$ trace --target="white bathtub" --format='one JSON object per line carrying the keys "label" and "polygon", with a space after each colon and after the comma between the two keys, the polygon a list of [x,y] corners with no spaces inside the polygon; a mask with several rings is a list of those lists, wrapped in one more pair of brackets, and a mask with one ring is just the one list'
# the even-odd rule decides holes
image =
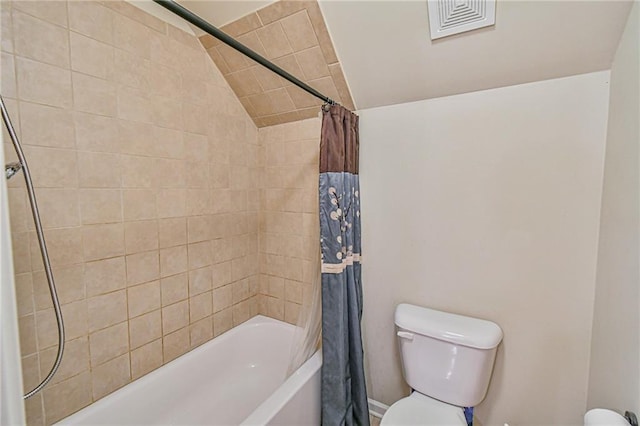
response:
{"label": "white bathtub", "polygon": [[63,425],[308,425],[320,425],[320,383],[321,353],[318,352],[285,381],[285,375],[289,359],[289,350],[295,327],[286,323],[262,316],[257,316],[214,339],[59,422]]}

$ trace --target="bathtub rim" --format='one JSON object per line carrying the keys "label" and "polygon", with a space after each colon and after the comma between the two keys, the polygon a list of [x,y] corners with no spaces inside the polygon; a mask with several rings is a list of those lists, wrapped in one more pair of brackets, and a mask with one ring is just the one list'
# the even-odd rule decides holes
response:
{"label": "bathtub rim", "polygon": [[[132,381],[109,394],[69,415],[57,421],[52,426],[74,424],[78,424],[76,418],[81,418],[89,414],[94,411],[99,410],[105,405],[116,401],[126,395],[126,392],[134,391],[141,387],[145,386],[147,382],[155,380],[156,376],[163,374],[163,370],[167,367],[188,362],[202,352],[207,351],[212,344],[220,344],[226,340],[231,339],[236,334],[242,332],[241,327],[256,327],[261,325],[270,324],[289,329],[297,327],[294,325],[262,315],[256,315],[248,320],[215,337],[199,346],[187,352],[152,371],[139,378]],[[254,410],[254,411],[261,407],[264,402],[272,399],[273,393]],[[288,381],[284,380],[278,389],[274,394]],[[251,413],[248,417],[253,417]]]}
{"label": "bathtub rim", "polygon": [[279,386],[277,390],[258,406],[239,426],[246,426],[265,425],[277,415],[283,408],[297,393],[306,383],[310,381],[315,374],[319,374],[319,371],[322,366],[322,350],[319,349]]}

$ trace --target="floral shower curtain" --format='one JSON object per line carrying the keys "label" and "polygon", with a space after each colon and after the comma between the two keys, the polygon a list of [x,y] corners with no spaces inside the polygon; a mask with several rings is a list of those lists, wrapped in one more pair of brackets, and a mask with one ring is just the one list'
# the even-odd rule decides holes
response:
{"label": "floral shower curtain", "polygon": [[320,149],[320,177],[319,184],[320,206],[320,232],[322,256],[322,341],[323,355],[322,378],[322,422],[323,426],[346,425],[369,425],[368,407],[363,362],[363,351],[360,324],[363,310],[360,256],[360,202],[358,168],[359,143],[358,116],[341,106],[333,105],[324,109]]}

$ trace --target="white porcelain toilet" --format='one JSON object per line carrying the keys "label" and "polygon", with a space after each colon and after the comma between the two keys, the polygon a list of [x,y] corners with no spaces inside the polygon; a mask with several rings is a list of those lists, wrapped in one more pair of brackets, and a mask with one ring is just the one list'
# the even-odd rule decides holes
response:
{"label": "white porcelain toilet", "polygon": [[395,320],[404,378],[413,391],[411,395],[396,402],[387,410],[381,421],[382,426],[411,425],[467,425],[463,407],[473,407],[482,401],[486,394],[493,369],[497,346],[502,341],[503,333],[499,326],[492,322],[443,312],[407,304],[401,304],[396,308]]}

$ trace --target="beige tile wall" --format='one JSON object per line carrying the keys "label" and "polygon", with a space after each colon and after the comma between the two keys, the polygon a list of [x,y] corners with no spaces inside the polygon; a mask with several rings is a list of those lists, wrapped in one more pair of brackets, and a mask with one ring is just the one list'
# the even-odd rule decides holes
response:
{"label": "beige tile wall", "polygon": [[[259,231],[259,149],[257,129],[197,39],[123,2],[2,1],[2,92],[25,149],[33,176],[67,329],[67,349],[59,372],[45,391],[26,401],[29,425],[53,423],[258,313]],[[9,197],[18,299],[25,386],[29,390],[46,374],[55,357],[57,338],[54,317],[21,175],[10,181]],[[296,207],[296,230],[302,230],[302,201]],[[9,160],[16,158],[5,135],[5,153]],[[266,223],[281,221],[269,212]],[[287,164],[301,163],[303,159],[295,156]],[[288,278],[302,280],[301,270]]]}
{"label": "beige tile wall", "polygon": [[318,199],[320,118],[316,118],[268,127],[259,129],[259,139],[263,155],[262,162],[260,225],[260,283],[258,299],[260,313],[295,324],[304,298],[309,301],[315,256],[319,256],[319,234]]}
{"label": "beige tile wall", "polygon": [[[222,27],[221,30],[235,38],[240,42],[322,93],[353,111],[354,105],[348,87],[317,1],[280,0]],[[315,117],[322,101],[297,87],[209,35],[203,35],[200,40],[258,127],[262,127],[302,120]]]}

